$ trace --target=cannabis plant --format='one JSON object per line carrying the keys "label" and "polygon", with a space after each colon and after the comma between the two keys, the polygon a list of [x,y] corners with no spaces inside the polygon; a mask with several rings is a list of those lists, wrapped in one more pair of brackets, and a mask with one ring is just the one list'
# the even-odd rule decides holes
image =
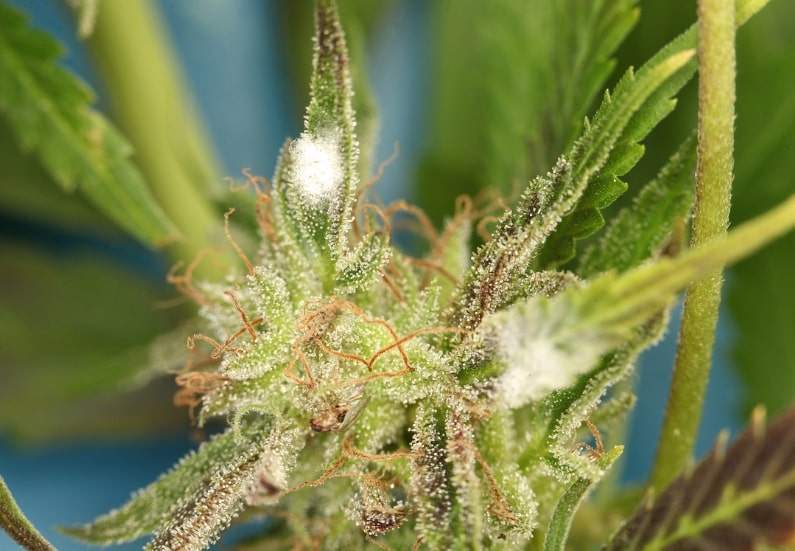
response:
{"label": "cannabis plant", "polygon": [[[206,549],[237,519],[266,518],[261,535],[243,546],[258,549],[564,549],[576,544],[569,527],[582,501],[622,454],[622,445],[610,443],[611,431],[634,402],[631,393],[619,391],[640,352],[660,339],[677,293],[753,251],[795,226],[795,198],[728,233],[706,234],[699,217],[712,216],[702,186],[694,196],[692,178],[698,157],[699,184],[727,173],[710,172],[713,158],[726,150],[703,119],[698,138],[687,139],[655,179],[610,219],[602,233],[583,247],[577,242],[604,226],[603,210],[627,190],[622,177],[643,155],[642,140],[673,107],[675,94],[697,71],[696,46],[707,91],[717,68],[708,59],[721,32],[742,24],[765,4],[760,0],[742,0],[727,10],[705,1],[701,25],[686,31],[638,70],[626,72],[548,172],[531,180],[507,211],[495,197],[458,197],[454,214],[438,231],[422,211],[402,201],[384,206],[370,197],[377,175],[360,182],[362,167],[345,35],[333,0],[316,0],[313,70],[302,134],[284,144],[272,179],[249,176],[260,240],[255,254],[247,253],[227,227],[227,238],[241,266],[217,280],[194,277],[197,261],[169,276],[178,289],[199,305],[198,331],[187,336],[188,362],[177,376],[177,403],[188,406],[198,426],[224,428],[122,506],[88,524],[65,529],[72,536],[94,544],[120,544],[151,533],[150,549]],[[590,531],[609,549],[748,549],[760,542],[781,543],[793,534],[795,473],[793,413],[765,428],[758,412],[749,430],[726,452],[722,444],[695,469],[661,468],[656,501],[651,495],[633,516],[630,511],[640,496],[620,495],[630,507],[607,503],[591,513],[594,524],[609,524],[610,515],[629,520],[611,537],[597,526]],[[42,545],[7,496],[0,511],[23,544]],[[428,250],[419,257],[392,243],[396,229],[409,223],[426,242]],[[685,249],[683,229],[694,202],[693,247]],[[702,113],[710,113],[711,99],[706,93]]]}

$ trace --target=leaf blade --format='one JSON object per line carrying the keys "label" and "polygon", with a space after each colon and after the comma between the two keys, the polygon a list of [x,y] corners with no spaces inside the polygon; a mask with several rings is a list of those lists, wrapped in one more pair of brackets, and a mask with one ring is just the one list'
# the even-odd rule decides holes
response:
{"label": "leaf blade", "polygon": [[4,4],[0,5],[0,111],[11,125],[22,148],[35,154],[52,177],[68,192],[79,188],[96,207],[137,238],[150,245],[161,244],[176,236],[176,231],[151,194],[138,170],[129,160],[131,149],[129,145],[113,126],[89,106],[94,96],[87,87],[55,63],[61,52],[60,46],[47,35],[29,27],[23,14]]}
{"label": "leaf blade", "polygon": [[783,544],[795,534],[795,511],[792,506],[792,496],[795,491],[795,411],[790,410],[765,429],[761,410],[755,414],[750,426],[725,453],[721,443],[691,472],[678,477],[652,504],[645,504],[619,531],[605,547],[606,551],[664,549],[674,545],[683,546],[700,541],[728,550],[750,549],[755,543]]}
{"label": "leaf blade", "polygon": [[109,545],[131,541],[148,533],[158,531],[167,524],[184,499],[199,495],[204,489],[204,481],[228,463],[233,464],[237,458],[244,455],[244,464],[254,448],[259,449],[258,439],[266,429],[267,424],[260,421],[242,429],[240,434],[231,429],[202,444],[199,448],[179,461],[173,469],[145,488],[136,493],[125,505],[85,525],[63,528],[66,534],[88,543]]}
{"label": "leaf blade", "polygon": [[585,278],[610,270],[624,271],[655,255],[673,229],[676,220],[686,218],[692,204],[693,191],[692,178],[695,166],[695,147],[694,136],[686,140],[653,181],[645,186],[631,204],[617,213],[600,238],[584,250],[579,259],[578,274]]}
{"label": "leaf blade", "polygon": [[[691,58],[677,69],[666,81],[653,92],[635,112],[631,121],[622,130],[621,136],[617,138],[618,146],[610,150],[608,159],[599,170],[600,179],[595,180],[591,185],[598,185],[610,176],[620,178],[635,166],[640,157],[631,158],[632,144],[639,144],[666,117],[672,112],[676,104],[675,97],[697,71],[696,59]],[[575,257],[575,241],[593,234],[598,228],[594,226],[590,232],[577,232],[570,220],[582,210],[599,210],[609,205],[605,204],[597,207],[578,203],[561,223],[559,227],[545,245],[540,265],[546,268],[551,268],[565,263]],[[638,80],[648,72],[653,71],[672,57],[697,48],[697,27],[693,25],[650,58],[637,72]],[[736,25],[740,27],[766,4],[768,0],[738,0],[737,5],[737,14]],[[594,118],[594,122],[601,111],[616,100],[619,83],[613,97],[607,95]]]}

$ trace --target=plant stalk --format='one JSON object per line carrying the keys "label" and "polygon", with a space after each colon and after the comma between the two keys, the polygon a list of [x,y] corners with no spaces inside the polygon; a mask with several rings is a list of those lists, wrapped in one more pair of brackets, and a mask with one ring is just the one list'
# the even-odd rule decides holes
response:
{"label": "plant stalk", "polygon": [[128,2],[115,0],[103,2],[99,7],[94,31],[87,43],[110,97],[114,117],[135,148],[135,157],[160,205],[181,231],[182,238],[171,253],[175,259],[190,262],[202,249],[223,243],[222,219],[208,199],[214,185],[221,181],[213,152],[192,107],[176,61],[156,9],[151,0]]}
{"label": "plant stalk", "polygon": [[[735,4],[726,0],[698,0],[699,107],[698,132],[698,158],[696,180],[695,210],[691,230],[691,246],[699,246],[726,233],[729,221],[733,167],[735,100]],[[659,491],[681,473],[690,462],[699,427],[712,358],[723,277],[720,269],[687,288],[671,391],[650,484]]]}
{"label": "plant stalk", "polygon": [[55,547],[47,541],[26,517],[19,507],[1,475],[0,478],[0,531],[4,530],[21,547],[30,551],[56,551]]}

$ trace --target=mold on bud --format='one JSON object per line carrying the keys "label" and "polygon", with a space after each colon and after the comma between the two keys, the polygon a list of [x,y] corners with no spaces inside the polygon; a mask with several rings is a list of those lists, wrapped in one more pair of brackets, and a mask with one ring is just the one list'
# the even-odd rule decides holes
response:
{"label": "mold on bud", "polygon": [[293,167],[295,182],[301,194],[310,204],[315,206],[332,201],[339,194],[344,175],[342,158],[340,154],[340,139],[335,131],[327,131],[318,137],[305,133],[297,140],[291,144],[294,163]]}
{"label": "mold on bud", "polygon": [[[746,254],[795,223],[795,202],[718,240],[671,258],[623,258],[620,273],[611,271],[611,257],[593,261],[594,278],[556,269],[575,250],[574,242],[603,222],[601,211],[625,186],[618,179],[640,146],[635,142],[644,122],[666,111],[658,105],[644,115],[648,102],[669,101],[663,90],[691,64],[692,51],[679,49],[659,56],[637,73],[627,72],[576,141],[545,174],[530,181],[511,209],[494,217],[495,202],[460,198],[454,216],[440,232],[422,210],[401,200],[384,206],[360,183],[348,51],[334,0],[317,0],[313,72],[303,134],[283,147],[270,189],[256,188],[256,223],[262,243],[252,252],[233,243],[246,274],[234,271],[218,281],[192,284],[193,266],[172,280],[200,306],[194,334],[187,338],[192,358],[177,378],[183,403],[199,407],[199,424],[214,419],[227,427],[123,506],[70,533],[95,544],[121,543],[154,533],[153,549],[205,549],[245,509],[274,518],[279,548],[362,549],[370,543],[389,549],[540,549],[535,533],[544,533],[569,484],[591,487],[610,465],[580,451],[584,430],[620,415],[601,403],[610,387],[630,374],[635,357],[659,335],[674,295],[693,280]],[[416,229],[428,243],[427,254],[415,256],[395,245],[395,228]],[[653,236],[670,235],[673,218],[654,216]],[[643,250],[659,251],[659,237],[646,240]],[[473,251],[471,232],[480,231],[483,243]],[[605,454],[617,458],[618,445]]]}

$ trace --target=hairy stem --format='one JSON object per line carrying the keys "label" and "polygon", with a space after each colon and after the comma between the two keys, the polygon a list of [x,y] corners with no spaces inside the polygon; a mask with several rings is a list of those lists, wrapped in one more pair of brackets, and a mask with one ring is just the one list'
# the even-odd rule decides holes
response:
{"label": "hairy stem", "polygon": [[[728,225],[733,171],[735,80],[735,6],[725,0],[698,0],[699,58],[699,121],[695,211],[692,224],[691,245],[698,246],[726,233]],[[690,460],[701,417],[702,407],[710,369],[722,286],[722,271],[718,270],[690,286],[687,290],[671,391],[651,483],[657,489],[662,489],[682,471]]]}
{"label": "hairy stem", "polygon": [[94,32],[88,41],[88,45],[107,88],[116,120],[135,147],[136,159],[160,205],[179,228],[182,238],[172,254],[179,260],[191,261],[201,249],[224,242],[221,220],[206,197],[211,194],[211,187],[221,181],[212,150],[206,140],[201,125],[190,107],[189,96],[180,78],[180,72],[155,8],[150,0],[133,2],[105,2],[99,8]]}
{"label": "hairy stem", "polygon": [[[570,547],[569,534],[575,516],[581,504],[596,481],[588,478],[577,478],[561,497],[553,513],[544,541],[544,551],[563,551]],[[601,457],[598,461],[600,468],[608,470],[623,453],[623,446],[615,446]]]}
{"label": "hairy stem", "polygon": [[21,511],[4,481],[0,476],[0,527],[23,548],[33,551],[55,551],[55,549],[38,531],[30,522]]}

